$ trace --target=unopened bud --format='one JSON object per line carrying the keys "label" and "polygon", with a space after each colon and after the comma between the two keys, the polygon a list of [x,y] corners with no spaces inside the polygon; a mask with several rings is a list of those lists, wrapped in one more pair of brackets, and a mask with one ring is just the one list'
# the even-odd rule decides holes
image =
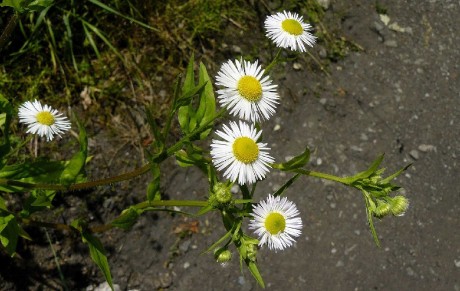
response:
{"label": "unopened bud", "polygon": [[409,206],[409,201],[406,197],[402,196],[395,196],[391,201],[391,210],[392,214],[396,216],[400,216],[404,215]]}
{"label": "unopened bud", "polygon": [[225,264],[227,263],[231,260],[232,256],[232,252],[227,249],[220,249],[216,251],[214,255],[217,262],[223,264]]}
{"label": "unopened bud", "polygon": [[215,195],[215,199],[220,203],[222,204],[229,203],[232,199],[232,194],[227,184],[218,182],[220,183],[216,183],[213,187],[213,191]]}
{"label": "unopened bud", "polygon": [[385,201],[379,200],[378,199],[378,204],[375,210],[374,211],[374,215],[379,218],[381,218],[391,213],[391,208],[390,204]]}

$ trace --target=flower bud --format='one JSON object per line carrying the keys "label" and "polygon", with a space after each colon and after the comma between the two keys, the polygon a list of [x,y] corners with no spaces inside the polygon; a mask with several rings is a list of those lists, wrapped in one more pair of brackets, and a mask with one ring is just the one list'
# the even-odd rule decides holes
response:
{"label": "flower bud", "polygon": [[403,216],[408,208],[409,206],[409,201],[406,197],[402,196],[395,196],[391,201],[391,211],[393,215],[398,216]]}
{"label": "flower bud", "polygon": [[391,210],[391,208],[390,204],[385,201],[379,200],[378,200],[376,209],[374,211],[374,215],[379,218],[382,218],[387,215],[390,214]]}
{"label": "flower bud", "polygon": [[225,248],[221,248],[223,249],[218,249],[214,254],[216,261],[224,265],[230,261],[232,257],[232,252]]}
{"label": "flower bud", "polygon": [[213,191],[215,195],[215,198],[219,203],[224,204],[229,203],[232,199],[232,194],[227,184],[218,182],[220,183],[216,183],[213,187]]}

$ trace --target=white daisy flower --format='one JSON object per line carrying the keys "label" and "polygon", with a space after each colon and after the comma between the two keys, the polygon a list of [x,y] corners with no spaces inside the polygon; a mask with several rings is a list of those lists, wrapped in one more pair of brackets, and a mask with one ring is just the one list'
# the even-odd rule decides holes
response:
{"label": "white daisy flower", "polygon": [[269,163],[273,163],[274,159],[269,154],[265,143],[258,143],[257,141],[261,135],[262,131],[257,132],[253,124],[249,125],[247,123],[240,121],[238,126],[237,122],[230,122],[230,127],[226,125],[223,126],[223,131],[216,131],[216,134],[224,140],[213,140],[211,146],[211,154],[213,163],[219,171],[225,169],[224,176],[228,179],[241,185],[253,183],[264,178],[270,167]]}
{"label": "white daisy flower", "polygon": [[37,134],[42,137],[46,137],[48,142],[54,139],[54,135],[59,135],[58,136],[71,128],[69,120],[61,113],[47,105],[42,106],[42,104],[36,100],[32,102],[28,101],[24,103],[19,107],[19,111],[18,115],[21,123],[24,123],[28,125],[27,133]]}
{"label": "white daisy flower", "polygon": [[249,228],[255,230],[255,232],[259,237],[259,246],[267,244],[270,250],[282,250],[292,245],[294,241],[294,237],[299,237],[301,233],[302,221],[300,217],[296,217],[300,214],[295,204],[286,198],[276,197],[270,194],[265,201],[261,201],[258,205],[253,206],[253,219],[250,221]]}
{"label": "white daisy flower", "polygon": [[267,120],[275,113],[275,109],[278,103],[279,96],[276,90],[277,85],[273,85],[268,76],[263,76],[265,71],[258,65],[258,61],[253,63],[246,61],[230,60],[223,64],[216,78],[216,84],[226,87],[217,91],[218,95],[219,103],[223,106],[228,108],[231,114],[245,120],[253,122],[257,122],[261,120]]}
{"label": "white daisy flower", "polygon": [[303,17],[295,13],[294,13],[284,11],[267,17],[265,21],[265,27],[267,31],[267,37],[274,41],[278,47],[287,48],[304,52],[307,50],[305,44],[311,47],[315,44],[317,38],[310,33],[312,28],[310,24],[303,22]]}

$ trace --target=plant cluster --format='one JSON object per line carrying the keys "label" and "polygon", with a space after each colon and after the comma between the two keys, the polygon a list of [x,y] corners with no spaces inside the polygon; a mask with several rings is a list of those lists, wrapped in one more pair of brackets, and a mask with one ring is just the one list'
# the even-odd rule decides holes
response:
{"label": "plant cluster", "polygon": [[[72,116],[70,120],[57,110],[35,99],[24,103],[16,110],[6,98],[0,95],[0,126],[2,134],[0,158],[0,239],[3,247],[10,255],[14,255],[19,237],[33,239],[26,231],[26,227],[45,227],[77,233],[88,246],[91,258],[101,270],[110,286],[113,286],[107,255],[101,242],[96,234],[113,228],[130,229],[143,213],[151,211],[165,211],[178,212],[173,206],[198,207],[198,211],[194,213],[179,212],[184,215],[201,216],[213,211],[219,211],[226,233],[209,247],[206,252],[212,252],[217,262],[223,264],[229,261],[235,253],[262,287],[264,283],[258,267],[258,249],[265,247],[275,251],[281,251],[293,245],[303,226],[302,215],[293,201],[285,196],[286,191],[299,177],[308,176],[334,181],[359,190],[364,198],[368,223],[375,242],[379,245],[372,218],[380,219],[389,215],[399,216],[404,214],[409,205],[406,197],[392,194],[401,187],[391,183],[406,167],[387,177],[382,177],[384,169],[379,168],[384,156],[379,156],[367,170],[348,177],[340,177],[307,169],[310,156],[309,148],[285,163],[276,163],[276,159],[270,153],[270,145],[262,141],[262,123],[275,115],[281,97],[269,75],[270,70],[279,63],[284,50],[301,53],[314,46],[316,39],[311,32],[312,26],[304,21],[302,16],[292,12],[284,11],[266,17],[264,24],[268,37],[278,47],[278,51],[271,63],[264,68],[256,61],[252,62],[241,59],[229,60],[222,65],[215,78],[218,91],[214,90],[213,81],[203,63],[199,63],[196,70],[194,56],[191,57],[183,77],[178,77],[173,89],[173,100],[164,123],[160,124],[146,106],[147,121],[154,139],[146,151],[147,161],[144,166],[130,172],[104,179],[89,181],[85,171],[89,160],[87,132],[76,116]],[[146,189],[146,200],[126,208],[116,218],[104,225],[91,225],[83,218],[75,218],[69,225],[39,220],[38,214],[52,209],[52,203],[56,195],[64,195],[68,192],[92,188],[131,179],[149,172],[153,177]],[[208,200],[163,200],[160,191],[161,163],[170,158],[175,159],[180,167],[196,167],[203,172],[209,185]],[[69,160],[52,160],[32,157],[25,161],[15,161],[11,157],[31,139],[52,142],[55,137],[68,133],[72,123],[77,124],[79,148]],[[253,199],[258,182],[263,180],[271,169],[293,174],[279,189],[258,203]],[[28,138],[22,143],[11,145],[11,124],[18,121],[27,126]],[[41,9],[50,3],[45,1],[17,2],[11,0],[2,3],[23,3],[16,10],[35,9],[37,4]],[[19,211],[13,211],[8,200],[9,195],[23,195],[27,198]],[[177,118],[182,134],[180,138],[171,143],[170,135],[172,123]],[[223,120],[222,130],[216,130],[209,149],[203,146],[202,141],[206,141],[213,132],[216,122]],[[238,194],[233,194],[231,190],[236,185],[239,189]],[[254,235],[246,231],[246,224]],[[217,102],[222,109],[217,110]]]}

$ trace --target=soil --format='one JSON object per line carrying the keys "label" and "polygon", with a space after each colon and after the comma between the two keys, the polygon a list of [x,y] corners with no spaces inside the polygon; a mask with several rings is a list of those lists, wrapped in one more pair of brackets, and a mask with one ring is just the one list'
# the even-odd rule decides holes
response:
{"label": "soil", "polygon": [[[258,257],[259,267],[267,290],[460,290],[460,189],[459,185],[460,127],[460,54],[458,50],[460,36],[456,31],[460,10],[460,3],[455,0],[398,1],[394,0],[378,1],[387,11],[389,22],[385,25],[376,10],[374,1],[332,1],[326,12],[326,20],[338,26],[342,35],[363,49],[351,52],[345,59],[332,63],[327,67],[328,75],[312,62],[299,59],[296,65],[289,61],[273,71],[274,82],[278,84],[282,101],[275,117],[263,124],[264,136],[278,162],[304,151],[305,145],[312,149],[311,169],[343,176],[353,174],[364,169],[381,153],[385,153],[384,165],[390,174],[409,164],[413,165],[396,180],[410,200],[410,207],[405,216],[385,218],[375,224],[381,243],[380,249],[375,245],[367,225],[364,202],[359,191],[337,184],[309,177],[300,178],[285,194],[300,208],[304,225],[303,232],[294,247],[276,253],[261,248]],[[213,213],[202,218],[193,218],[165,213],[145,213],[130,231],[112,230],[99,236],[107,250],[114,282],[122,290],[262,290],[247,270],[240,271],[239,260],[235,257],[225,268],[214,262],[213,255],[201,253],[225,233],[218,214]],[[63,289],[56,264],[43,230],[35,230],[33,243],[20,242],[18,256],[13,259],[1,254],[0,290],[46,290]],[[64,221],[89,210],[91,222],[96,224],[108,221],[129,205],[143,200],[149,178],[147,174],[135,180],[97,189],[91,193],[70,193],[60,202],[70,209],[58,218]],[[80,239],[69,234],[48,230],[49,234],[68,288],[72,290],[92,290],[104,281],[102,274],[90,261],[87,248]],[[94,156],[94,164],[105,165],[104,171],[88,174],[106,176],[132,170],[142,158],[142,150],[128,137],[122,138],[107,130],[93,133],[89,149]],[[178,168],[172,160],[163,166],[162,189],[165,199],[206,199],[207,187],[200,172],[191,168]],[[291,176],[274,171],[257,187],[256,201],[278,188]],[[234,39],[226,41],[229,47],[237,45],[244,51],[245,45]],[[264,38],[260,27],[253,38]],[[323,49],[320,44],[311,50],[319,52]],[[262,51],[262,63],[269,57]]]}

